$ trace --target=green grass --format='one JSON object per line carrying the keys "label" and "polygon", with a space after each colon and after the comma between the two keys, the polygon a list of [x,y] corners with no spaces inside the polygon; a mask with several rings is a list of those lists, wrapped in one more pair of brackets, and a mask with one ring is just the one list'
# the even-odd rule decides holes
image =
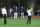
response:
{"label": "green grass", "polygon": [[21,19],[23,18],[16,18],[18,19],[11,18],[7,18],[7,24],[4,24],[4,19],[2,18],[0,18],[0,27],[40,27],[40,18],[32,18],[31,20],[31,24],[26,24],[27,20],[27,18]]}

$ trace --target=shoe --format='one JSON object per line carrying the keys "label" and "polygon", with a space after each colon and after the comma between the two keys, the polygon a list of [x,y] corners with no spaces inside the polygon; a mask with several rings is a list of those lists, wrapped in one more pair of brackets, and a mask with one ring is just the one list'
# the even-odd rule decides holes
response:
{"label": "shoe", "polygon": [[6,24],[7,24],[7,22],[3,23]]}
{"label": "shoe", "polygon": [[30,22],[29,24],[31,24]]}
{"label": "shoe", "polygon": [[8,22],[4,23],[7,24],[7,23]]}
{"label": "shoe", "polygon": [[27,22],[26,24],[28,24]]}
{"label": "shoe", "polygon": [[5,22],[4,23],[5,25]]}

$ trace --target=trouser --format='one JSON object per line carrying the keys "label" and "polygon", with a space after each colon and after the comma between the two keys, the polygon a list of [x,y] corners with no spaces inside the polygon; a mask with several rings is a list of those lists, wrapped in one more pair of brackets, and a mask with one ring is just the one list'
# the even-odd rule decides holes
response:
{"label": "trouser", "polygon": [[27,24],[29,22],[30,25],[31,23],[31,16],[28,16],[28,19]]}
{"label": "trouser", "polygon": [[10,17],[14,16],[13,15],[11,11],[10,13]]}
{"label": "trouser", "polygon": [[25,12],[21,13],[21,18],[24,18],[24,13]]}
{"label": "trouser", "polygon": [[14,11],[14,18],[17,18],[18,14],[19,13],[15,13]]}
{"label": "trouser", "polygon": [[7,23],[6,18],[6,14],[4,14],[4,24],[6,24]]}

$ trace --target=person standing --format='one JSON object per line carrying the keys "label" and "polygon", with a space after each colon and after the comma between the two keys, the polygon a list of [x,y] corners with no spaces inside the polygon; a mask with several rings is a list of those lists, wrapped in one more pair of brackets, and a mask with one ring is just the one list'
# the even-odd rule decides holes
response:
{"label": "person standing", "polygon": [[18,14],[18,10],[16,5],[16,8],[14,10],[14,18],[17,18]]}
{"label": "person standing", "polygon": [[12,12],[13,11],[11,7],[10,10],[10,17],[11,19],[13,15]]}
{"label": "person standing", "polygon": [[14,11],[16,9],[15,5],[14,7]]}
{"label": "person standing", "polygon": [[6,17],[7,12],[6,9],[5,5],[2,9],[2,14],[4,18],[4,24],[7,24]]}
{"label": "person standing", "polygon": [[24,9],[22,5],[21,8],[21,18],[24,18]]}
{"label": "person standing", "polygon": [[31,23],[31,17],[32,13],[31,15],[32,9],[32,7],[29,11],[27,8],[28,18],[26,25],[27,23],[28,25],[28,21],[30,25]]}

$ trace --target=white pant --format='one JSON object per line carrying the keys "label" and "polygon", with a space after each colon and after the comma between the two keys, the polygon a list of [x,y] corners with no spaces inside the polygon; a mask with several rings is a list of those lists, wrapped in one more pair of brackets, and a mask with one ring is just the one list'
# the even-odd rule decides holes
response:
{"label": "white pant", "polygon": [[21,18],[24,18],[24,13],[21,13]]}
{"label": "white pant", "polygon": [[18,14],[19,13],[15,13],[14,11],[14,18],[17,18]]}

